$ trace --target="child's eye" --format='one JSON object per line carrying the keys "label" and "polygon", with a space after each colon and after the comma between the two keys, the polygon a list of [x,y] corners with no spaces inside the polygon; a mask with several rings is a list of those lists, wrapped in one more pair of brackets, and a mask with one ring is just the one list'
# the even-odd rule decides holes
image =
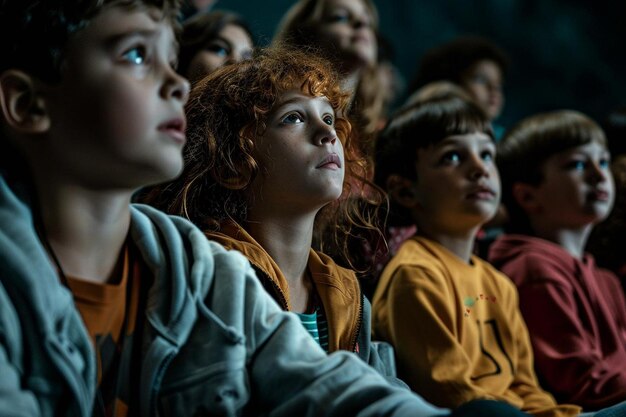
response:
{"label": "child's eye", "polygon": [[207,45],[206,50],[222,58],[228,56],[230,53],[230,49],[227,47],[221,44],[215,43],[214,43]]}
{"label": "child's eye", "polygon": [[145,63],[146,59],[147,52],[145,46],[137,46],[125,52],[122,56],[123,59],[135,65],[141,65]]}
{"label": "child's eye", "polygon": [[334,23],[341,23],[348,22],[350,21],[350,17],[348,13],[342,12],[334,12],[336,13],[332,13],[329,17],[329,22]]}
{"label": "child's eye", "polygon": [[488,150],[487,151],[483,151],[481,154],[481,159],[484,161],[488,162],[492,162],[494,159],[494,154],[492,151]]}
{"label": "child's eye", "polygon": [[303,118],[297,113],[291,113],[289,114],[283,118],[281,122],[285,124],[294,124],[301,123],[303,122]]}
{"label": "child's eye", "polygon": [[448,164],[454,164],[458,163],[461,159],[461,154],[457,151],[449,151],[444,154],[441,159],[442,162]]}
{"label": "child's eye", "polygon": [[603,169],[609,169],[610,165],[610,160],[607,158],[601,158],[599,162],[599,166]]}
{"label": "child's eye", "polygon": [[583,171],[587,168],[587,163],[583,160],[572,160],[567,164],[567,168],[578,171]]}

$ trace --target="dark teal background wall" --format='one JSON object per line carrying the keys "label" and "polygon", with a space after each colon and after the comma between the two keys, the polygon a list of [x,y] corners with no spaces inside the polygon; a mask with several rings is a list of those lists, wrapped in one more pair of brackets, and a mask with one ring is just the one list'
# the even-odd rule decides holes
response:
{"label": "dark teal background wall", "polygon": [[[505,86],[507,101],[500,123],[510,125],[520,118],[539,111],[561,108],[572,108],[585,112],[600,121],[614,107],[626,104],[626,2],[602,0],[588,1],[574,0],[376,0],[381,20],[381,32],[394,44],[396,64],[407,81],[411,79],[416,64],[424,51],[459,34],[470,33],[488,36],[508,52],[512,60],[512,67]],[[215,9],[229,9],[239,12],[249,21],[261,45],[268,43],[281,16],[294,1],[290,0],[253,1],[249,0],[219,0]]]}

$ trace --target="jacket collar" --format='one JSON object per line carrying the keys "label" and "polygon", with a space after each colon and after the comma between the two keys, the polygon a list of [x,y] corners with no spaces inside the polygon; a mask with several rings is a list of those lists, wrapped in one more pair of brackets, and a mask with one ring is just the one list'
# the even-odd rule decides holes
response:
{"label": "jacket collar", "polygon": [[[328,256],[310,249],[308,263],[308,268],[328,322],[329,334],[329,350],[354,350],[356,339],[362,320],[362,298],[359,283],[353,271],[340,267]],[[238,250],[246,256],[259,273],[259,279],[267,281],[266,287],[276,301],[280,303],[283,309],[290,310],[288,284],[287,280],[276,263],[260,244],[242,227],[234,221],[228,220],[223,222],[219,232],[205,232],[208,238],[216,241],[229,249]]]}

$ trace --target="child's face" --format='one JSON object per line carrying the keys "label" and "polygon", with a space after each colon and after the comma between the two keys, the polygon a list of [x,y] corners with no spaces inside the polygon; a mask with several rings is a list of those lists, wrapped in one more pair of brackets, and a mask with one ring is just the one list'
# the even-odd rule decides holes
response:
{"label": "child's face", "polygon": [[311,97],[298,90],[291,90],[282,94],[276,105],[268,115],[267,127],[263,135],[257,138],[255,144],[255,155],[261,166],[260,174],[252,184],[252,192],[255,197],[254,201],[260,204],[278,204],[282,207],[299,210],[316,210],[341,196],[344,177],[344,156],[343,147],[335,132],[335,112],[325,97]]}
{"label": "child's face", "polygon": [[461,84],[478,103],[485,112],[490,120],[497,118],[501,113],[504,103],[504,96],[502,90],[502,76],[500,68],[494,61],[488,60],[480,60],[473,65],[462,74],[461,79]]}
{"label": "child's face", "polygon": [[330,48],[346,59],[351,60],[357,60],[365,64],[373,64],[377,58],[377,43],[372,24],[372,17],[369,10],[362,0],[327,0],[320,23],[319,34],[319,39]]}
{"label": "child's face", "polygon": [[595,141],[585,145],[578,146],[550,156],[543,165],[543,181],[534,191],[538,214],[542,216],[555,227],[564,228],[578,228],[601,221],[608,215],[612,207],[614,198],[614,182],[609,168],[610,156],[608,150],[602,145]]}
{"label": "child's face", "polygon": [[176,59],[177,49],[172,29],[168,22],[160,19],[160,13],[154,9],[129,9],[113,6],[106,8],[85,28],[69,41],[60,84],[48,87],[47,95],[51,124],[47,149],[62,175],[91,187],[135,188],[175,177],[182,169],[182,150],[185,140],[185,119],[183,107],[188,95],[188,83],[175,72],[172,66]]}
{"label": "child's face", "polygon": [[500,193],[500,180],[495,164],[495,146],[491,138],[485,134],[476,132],[469,134],[451,136],[432,146],[424,149],[418,149],[416,165],[417,179],[414,188],[417,204],[418,224],[427,225],[433,233],[466,233],[492,218],[498,209]]}
{"label": "child's face", "polygon": [[189,65],[188,74],[189,79],[194,80],[198,80],[227,64],[238,62],[251,56],[253,47],[252,40],[244,29],[237,25],[233,24],[228,24],[221,30],[216,38],[211,41],[200,51],[193,57]]}

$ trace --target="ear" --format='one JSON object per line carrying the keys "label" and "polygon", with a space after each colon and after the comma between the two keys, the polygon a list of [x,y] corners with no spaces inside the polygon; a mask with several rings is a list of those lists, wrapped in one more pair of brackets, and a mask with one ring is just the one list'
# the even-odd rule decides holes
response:
{"label": "ear", "polygon": [[50,120],[46,110],[45,101],[41,93],[39,82],[29,75],[21,71],[12,69],[4,72],[0,75],[0,109],[7,124],[13,129],[22,133],[42,133],[48,130],[50,126]]}
{"label": "ear", "polygon": [[387,178],[386,185],[387,191],[390,197],[396,202],[402,206],[408,208],[413,208],[417,206],[419,202],[417,196],[414,186],[414,182],[404,177],[395,174],[390,176]]}
{"label": "ear", "polygon": [[517,182],[512,185],[512,195],[515,200],[520,207],[526,212],[530,214],[536,213],[540,211],[541,205],[537,195],[537,191],[536,187],[525,183]]}

